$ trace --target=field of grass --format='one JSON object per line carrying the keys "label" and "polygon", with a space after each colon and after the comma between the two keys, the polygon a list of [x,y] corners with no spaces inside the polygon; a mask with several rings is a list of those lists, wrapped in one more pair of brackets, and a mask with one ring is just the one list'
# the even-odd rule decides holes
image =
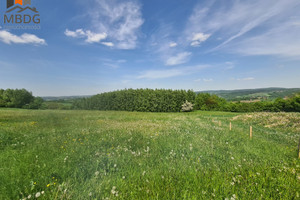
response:
{"label": "field of grass", "polygon": [[[214,112],[170,113],[105,112],[95,111],[40,111],[9,109],[0,109],[0,199],[144,199],[229,199],[300,199],[300,161],[297,154],[297,147],[300,135],[299,128],[300,114],[271,114],[259,117],[229,113]],[[273,122],[267,120],[280,115],[280,119],[284,120],[288,127],[284,126],[268,124]],[[253,125],[253,139],[249,139],[249,125]],[[229,130],[229,121],[232,121],[232,131]]]}

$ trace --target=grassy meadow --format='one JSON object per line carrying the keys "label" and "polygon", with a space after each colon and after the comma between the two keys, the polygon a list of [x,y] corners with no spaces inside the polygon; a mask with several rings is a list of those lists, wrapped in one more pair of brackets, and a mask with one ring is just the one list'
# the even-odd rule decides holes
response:
{"label": "grassy meadow", "polygon": [[[226,199],[230,200],[241,199],[300,199],[300,161],[297,154],[297,147],[300,135],[300,113],[254,113],[246,114],[215,112],[163,113],[84,111],[68,111],[0,109],[0,199],[140,199]],[[249,126],[253,126],[253,139],[249,139]],[[230,121],[232,122],[232,131],[228,130]]]}

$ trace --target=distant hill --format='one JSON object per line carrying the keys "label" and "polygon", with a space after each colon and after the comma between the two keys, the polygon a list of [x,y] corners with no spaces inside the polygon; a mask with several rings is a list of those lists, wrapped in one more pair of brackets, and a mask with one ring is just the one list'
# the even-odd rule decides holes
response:
{"label": "distant hill", "polygon": [[85,98],[91,97],[93,95],[84,95],[82,96],[51,96],[41,97],[46,101],[67,101],[76,99]]}
{"label": "distant hill", "polygon": [[283,98],[291,96],[296,93],[300,93],[300,88],[262,88],[258,89],[251,89],[231,90],[217,90],[199,91],[195,93],[207,93],[214,94],[220,97],[224,98],[229,101],[248,101],[253,100],[251,101],[264,100],[273,100],[279,97]]}
{"label": "distant hill", "polygon": [[[203,93],[216,94],[216,95],[225,99],[229,101],[248,101],[253,100],[251,101],[264,100],[273,100],[279,97],[283,98],[291,96],[296,93],[300,93],[300,88],[277,88],[273,87],[275,88],[268,88],[252,89],[230,90],[216,90],[198,91],[195,93]],[[84,95],[82,96],[51,96],[41,97],[46,101],[71,101],[75,99],[86,98],[93,96],[94,95]]]}

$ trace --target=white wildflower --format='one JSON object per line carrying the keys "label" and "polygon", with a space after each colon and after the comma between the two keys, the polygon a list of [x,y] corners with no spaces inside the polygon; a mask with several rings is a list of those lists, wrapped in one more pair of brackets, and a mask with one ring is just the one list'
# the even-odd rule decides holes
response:
{"label": "white wildflower", "polygon": [[234,193],[233,196],[232,195],[231,200],[235,200],[236,199],[236,195]]}
{"label": "white wildflower", "polygon": [[35,196],[36,198],[40,197],[41,193],[39,192],[37,192]]}
{"label": "white wildflower", "polygon": [[64,162],[66,162],[68,158],[68,157],[67,155],[64,159]]}

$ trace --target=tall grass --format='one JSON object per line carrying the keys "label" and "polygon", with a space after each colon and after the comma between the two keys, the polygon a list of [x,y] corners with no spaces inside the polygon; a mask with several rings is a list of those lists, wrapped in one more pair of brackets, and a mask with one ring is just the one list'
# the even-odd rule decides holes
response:
{"label": "tall grass", "polygon": [[[232,123],[233,130],[229,132],[229,122],[238,114],[215,112],[172,113],[101,112],[96,111],[50,111],[0,110],[0,199],[158,199],[300,199],[300,162],[297,158],[297,142],[290,137],[288,129],[274,129],[250,120],[245,121],[236,118]],[[249,125],[253,125],[253,140],[249,139]],[[299,137],[299,133],[293,133],[293,137]],[[218,121],[223,122],[220,127]]]}

